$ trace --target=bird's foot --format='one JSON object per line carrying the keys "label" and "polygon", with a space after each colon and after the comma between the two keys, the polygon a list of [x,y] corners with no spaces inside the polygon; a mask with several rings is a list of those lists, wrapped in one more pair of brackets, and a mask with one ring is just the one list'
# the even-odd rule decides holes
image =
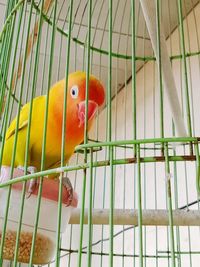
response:
{"label": "bird's foot", "polygon": [[[29,198],[32,194],[39,186],[39,180],[37,179],[31,179],[29,183],[28,189],[27,192],[27,198]],[[37,170],[34,166],[30,166],[27,168],[27,172],[30,174],[35,174],[33,173],[37,172]],[[23,166],[18,166],[17,168],[24,171],[25,170]]]}
{"label": "bird's foot", "polygon": [[63,177],[62,182],[62,183],[64,187],[67,191],[68,198],[67,199],[66,205],[67,207],[71,205],[73,200],[74,191],[70,180],[68,177]]}

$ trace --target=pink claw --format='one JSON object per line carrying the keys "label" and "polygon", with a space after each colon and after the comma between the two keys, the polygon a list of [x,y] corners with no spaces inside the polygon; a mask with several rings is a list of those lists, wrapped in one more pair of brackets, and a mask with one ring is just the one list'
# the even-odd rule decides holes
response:
{"label": "pink claw", "polygon": [[66,206],[72,206],[72,202],[74,197],[74,193],[72,185],[70,179],[67,177],[63,177],[62,183],[66,192],[65,194],[66,198],[65,202]]}
{"label": "pink claw", "polygon": [[78,195],[74,190],[73,192],[73,198],[71,204],[72,207],[77,207],[78,203]]}
{"label": "pink claw", "polygon": [[27,194],[28,192],[27,197],[28,198],[38,189],[39,185],[38,179],[31,179],[29,183],[28,189]]}

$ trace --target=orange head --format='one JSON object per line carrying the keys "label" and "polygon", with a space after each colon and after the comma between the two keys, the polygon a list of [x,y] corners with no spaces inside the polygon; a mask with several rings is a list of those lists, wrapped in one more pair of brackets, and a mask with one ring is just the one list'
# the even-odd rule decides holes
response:
{"label": "orange head", "polygon": [[[68,141],[74,145],[76,145],[83,141],[85,121],[87,116],[88,122],[88,129],[90,129],[93,120],[97,111],[98,107],[102,106],[104,102],[105,98],[105,91],[103,86],[97,78],[92,75],[89,77],[88,96],[88,113],[86,117],[86,73],[78,71],[70,74],[68,78],[67,99],[66,129],[66,137]],[[62,80],[53,86],[50,92],[50,112],[53,112],[53,116],[57,123],[56,124],[57,130],[62,134],[62,130],[63,108],[64,98],[65,80]]]}

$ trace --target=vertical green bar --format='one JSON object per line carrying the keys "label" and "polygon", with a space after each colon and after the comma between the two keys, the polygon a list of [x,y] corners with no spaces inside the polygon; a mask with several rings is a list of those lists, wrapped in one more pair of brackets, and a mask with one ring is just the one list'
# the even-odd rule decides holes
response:
{"label": "vertical green bar", "polygon": [[9,87],[8,96],[6,100],[4,114],[3,113],[4,119],[4,121],[1,128],[1,135],[2,139],[0,153],[0,165],[2,164],[3,150],[5,142],[5,137],[8,124],[9,121],[8,118],[9,109],[11,105],[11,95],[12,83],[14,72],[15,63],[17,52],[17,44],[19,40],[19,36],[21,27],[21,22],[24,9],[25,6],[22,4],[21,8],[20,6],[20,11],[18,23],[16,40],[14,44],[15,44],[13,59],[12,63],[12,67],[11,71]]}
{"label": "vertical green bar", "polygon": [[[40,12],[39,22],[38,27],[37,42],[35,54],[35,58],[33,76],[33,81],[31,91],[31,96],[29,112],[28,117],[28,122],[27,131],[26,142],[25,157],[24,168],[25,174],[27,173],[28,163],[30,159],[28,158],[30,149],[30,147],[29,149],[30,144],[31,122],[32,118],[33,98],[35,94],[37,79],[38,74],[39,56],[40,43],[41,39],[42,26],[42,22],[43,18],[42,17],[42,13],[44,2],[44,0],[42,0]],[[17,233],[16,240],[15,253],[14,258],[13,267],[16,267],[17,263],[18,252],[19,246],[19,241],[21,230],[23,214],[24,205],[25,201],[26,186],[26,182],[24,182],[21,197],[21,202],[20,213],[19,217]],[[35,239],[33,238],[32,242],[32,246],[34,247]],[[37,226],[38,222],[36,222]]]}
{"label": "vertical green bar", "polygon": [[[86,93],[85,97],[86,105],[85,115],[86,117],[85,121],[84,134],[84,143],[85,145],[88,141],[88,107],[89,87],[90,68],[91,58],[91,54],[90,56],[91,50],[90,51],[91,41],[91,28],[92,10],[92,0],[89,0],[88,13],[88,33],[87,46],[86,63]],[[85,159],[87,156],[86,150],[85,149]]]}
{"label": "vertical green bar", "polygon": [[172,195],[171,188],[171,178],[169,161],[169,157],[168,144],[166,143],[164,144],[165,160],[165,173],[166,177],[167,199],[168,210],[169,216],[169,222],[170,236],[171,254],[171,263],[173,267],[175,267],[176,266],[175,261],[175,248],[174,241],[173,218],[172,202],[172,198],[171,193]]}
{"label": "vertical green bar", "polygon": [[[20,86],[20,93],[18,105],[16,121],[16,130],[15,134],[14,139],[13,151],[11,159],[11,168],[10,177],[14,176],[13,175],[13,168],[15,164],[15,158],[17,146],[18,132],[19,125],[19,121],[21,105],[23,90],[25,73],[26,61],[24,57],[24,59],[22,69],[22,74]],[[8,189],[6,204],[5,214],[4,219],[2,233],[1,240],[0,255],[0,259],[2,258],[3,254],[3,249],[5,238],[7,223],[9,207],[11,192],[11,186],[9,186]],[[31,18],[32,11],[33,5],[31,1],[31,5],[29,15],[27,30],[26,42],[25,49],[25,54],[27,53],[28,45],[28,39],[30,30]],[[0,260],[0,267],[2,263]]]}
{"label": "vertical green bar", "polygon": [[181,48],[182,60],[183,66],[183,70],[185,86],[185,97],[186,103],[185,101],[186,108],[187,120],[188,132],[189,136],[192,136],[192,130],[191,119],[190,104],[189,93],[188,76],[187,71],[186,54],[185,43],[184,30],[183,23],[182,4],[182,0],[178,0],[178,12],[180,28],[180,32]]}
{"label": "vertical green bar", "polygon": [[[90,59],[91,61],[90,55],[91,35],[91,29],[92,9],[92,0],[89,0],[88,3],[88,28],[87,37],[88,35],[87,42],[87,48],[86,67],[86,94],[85,98],[86,104],[86,108],[85,112],[86,116],[84,128],[84,143],[85,145],[88,141],[87,131],[88,129],[88,98],[89,94],[88,90],[89,86],[90,64]],[[80,238],[79,249],[78,262],[78,266],[81,267],[82,253],[83,232],[84,215],[85,211],[85,202],[86,182],[86,175],[87,173],[85,169],[84,171],[82,196],[81,217],[80,215]],[[87,160],[87,151],[85,148],[84,155],[84,161],[86,164]]]}
{"label": "vertical green bar", "polygon": [[164,120],[163,103],[163,93],[162,76],[162,70],[161,53],[160,36],[160,0],[156,0],[156,20],[157,38],[157,43],[158,55],[159,59],[157,63],[158,65],[158,76],[159,80],[160,98],[160,135],[162,139],[164,136]]}
{"label": "vertical green bar", "polygon": [[138,210],[138,224],[139,230],[138,228],[139,236],[139,266],[142,267],[143,267],[143,241],[142,224],[142,203],[141,190],[142,192],[141,185],[141,170],[140,153],[140,146],[138,143],[137,148],[137,192]]}
{"label": "vertical green bar", "polygon": [[[107,119],[107,135],[108,141],[111,141],[112,137],[112,93],[111,95],[112,89],[112,22],[113,4],[112,0],[109,0],[109,42],[108,63],[108,80],[107,101],[107,110],[108,114]],[[114,203],[114,182],[113,161],[113,155],[114,157],[113,150],[113,146],[109,146],[109,151],[110,171],[110,203],[109,224],[110,232],[109,253],[109,267],[113,267],[113,231],[114,233],[113,227],[113,223]]]}
{"label": "vertical green bar", "polygon": [[[132,61],[131,59],[132,67],[132,102],[133,108],[132,106],[133,114],[133,139],[136,140],[137,138],[137,124],[136,105],[136,59],[136,23],[135,4],[135,0],[132,0],[131,3],[131,12],[132,30],[132,43],[131,41],[132,49]],[[134,155],[136,158],[136,144],[134,147]]]}
{"label": "vertical green bar", "polygon": [[[66,138],[66,123],[67,119],[66,115],[67,107],[67,98],[68,82],[69,68],[70,58],[71,36],[72,26],[73,4],[73,0],[70,0],[69,15],[69,27],[68,31],[67,48],[66,61],[65,82],[64,98],[63,103],[63,114],[62,129],[62,133],[61,154],[61,166],[65,166],[65,158]],[[60,236],[61,225],[62,207],[62,198],[63,178],[63,174],[62,172],[60,176],[59,189],[59,197],[58,208],[57,223],[57,227],[56,248],[56,263],[55,261],[56,267],[60,266],[60,245],[61,241]]]}
{"label": "vertical green bar", "polygon": [[87,266],[90,267],[92,266],[91,254],[92,252],[92,218],[92,207],[93,189],[93,149],[91,149],[90,152],[90,172],[89,189],[89,201],[88,218],[88,238],[87,255]]}
{"label": "vertical green bar", "polygon": [[113,146],[111,146],[110,148],[109,146],[109,151],[110,169],[110,209],[109,218],[110,236],[109,253],[109,267],[113,267],[113,238],[114,232],[113,225],[114,207],[114,176],[113,165],[114,155],[113,150]]}
{"label": "vertical green bar", "polygon": [[61,155],[61,166],[64,166],[65,164],[65,155],[66,137],[66,124],[67,120],[66,116],[67,104],[67,100],[68,82],[69,70],[70,58],[71,36],[72,26],[73,4],[73,0],[70,0],[69,17],[69,27],[68,32],[67,47],[66,62],[65,81],[65,85],[63,109],[63,113],[62,130],[62,136]]}
{"label": "vertical green bar", "polygon": [[196,143],[195,146],[196,162],[196,185],[198,197],[200,196],[200,163],[199,148],[198,143]]}
{"label": "vertical green bar", "polygon": [[[6,27],[6,31],[4,31],[4,33],[2,37],[0,51],[0,61],[1,73],[2,74],[5,72],[3,71],[5,66],[4,62],[5,58],[6,50],[8,48],[7,44],[7,40],[9,37],[10,32],[11,28],[11,23],[8,23]],[[9,0],[11,1],[7,1],[6,10],[5,15],[4,22],[5,24],[6,20],[10,14],[14,6],[15,0]],[[1,78],[0,80],[0,82],[2,82]],[[0,75],[0,76],[1,77],[3,76]]]}
{"label": "vertical green bar", "polygon": [[[65,115],[67,99],[68,81],[69,64],[70,56],[70,49],[71,39],[72,23],[73,5],[73,1],[71,1],[67,9],[67,10],[62,28],[63,31],[64,27],[65,27],[65,23],[68,19],[68,15],[69,17],[69,26],[68,31],[66,60],[65,79],[64,97],[63,100],[63,114],[62,135],[61,152],[61,156],[63,164],[66,164],[64,156],[65,149],[66,147],[65,143],[66,135],[65,129],[66,125],[66,115]],[[62,200],[63,178],[63,174],[60,175],[59,192],[59,197],[57,218],[57,231],[56,244],[58,245],[56,249],[56,261],[59,261],[56,265],[60,264],[60,250],[62,242],[62,238],[60,235],[61,220],[62,208]],[[59,61],[57,71],[57,79],[59,79],[61,67],[61,59],[63,44],[63,39],[65,42],[65,39],[61,34],[60,39],[61,39],[59,47]],[[73,235],[73,226],[71,226],[70,235],[70,248],[71,246],[72,239]],[[60,5],[60,11],[57,16],[59,19],[60,13],[65,3],[63,0],[61,7]],[[71,263],[71,255],[69,255],[68,264],[69,267]],[[46,41],[46,45],[47,47],[47,43]]]}
{"label": "vertical green bar", "polygon": [[[177,161],[173,162],[174,170],[174,197],[175,205],[175,209],[178,209],[179,207],[178,202],[179,198],[178,191],[178,183],[177,166]],[[176,244],[177,242],[176,249],[177,251],[181,251],[180,233],[180,231],[179,226],[176,226]],[[178,254],[176,255],[177,259],[177,266],[180,267],[182,266],[181,261],[181,254]],[[175,126],[173,122],[172,121],[173,131],[173,135],[175,138]],[[173,149],[173,156],[176,156],[176,149]]]}
{"label": "vertical green bar", "polygon": [[112,94],[111,96],[112,88],[112,0],[109,0],[109,41],[108,64],[108,82],[107,99],[107,110],[108,114],[107,118],[107,135],[108,141],[111,141],[112,137],[112,115],[111,111],[112,107]]}
{"label": "vertical green bar", "polygon": [[[4,104],[6,92],[7,80],[8,76],[9,68],[11,65],[11,56],[13,40],[14,33],[15,27],[16,15],[16,11],[12,16],[12,18],[7,28],[8,34],[8,43],[6,43],[6,51],[4,51],[4,55],[3,56],[4,62],[2,63],[3,67],[3,72],[1,73],[0,71],[0,86],[1,90],[0,101],[0,114],[2,111],[2,105]],[[13,2],[13,8],[15,3],[16,6],[17,5],[17,0]]]}
{"label": "vertical green bar", "polygon": [[[47,124],[48,116],[49,97],[49,93],[51,82],[52,75],[52,71],[54,56],[55,37],[56,27],[56,20],[57,4],[57,0],[55,0],[54,3],[53,13],[52,32],[51,38],[50,55],[49,65],[48,74],[48,86],[45,105],[44,125],[43,134],[42,146],[41,163],[41,170],[42,172],[45,168],[46,148]],[[38,191],[38,195],[36,208],[35,223],[32,240],[31,250],[29,264],[30,267],[32,266],[33,257],[34,255],[35,241],[36,241],[38,225],[39,221],[40,209],[42,198],[42,193],[43,177],[41,177]],[[42,0],[40,9],[43,9],[44,0]],[[41,23],[40,28],[42,24],[42,19],[40,22]],[[36,71],[38,66],[36,66],[35,65]],[[35,62],[36,65],[39,62]],[[39,42],[38,45],[39,47]]]}
{"label": "vertical green bar", "polygon": [[12,6],[12,5],[14,1],[10,0],[7,1],[5,16],[4,21],[4,23],[6,19],[10,13]]}
{"label": "vertical green bar", "polygon": [[[9,22],[6,26],[6,30],[5,30],[3,35],[2,38],[1,43],[0,58],[1,72],[3,73],[4,66],[3,62],[4,64],[5,56],[6,52],[5,52],[8,47],[7,44],[7,38],[9,38],[10,31],[11,29],[11,25],[10,20]],[[5,23],[9,16],[14,6],[15,0],[9,0],[11,1],[7,1],[6,10],[5,14],[4,23]],[[1,34],[2,36],[2,33]]]}

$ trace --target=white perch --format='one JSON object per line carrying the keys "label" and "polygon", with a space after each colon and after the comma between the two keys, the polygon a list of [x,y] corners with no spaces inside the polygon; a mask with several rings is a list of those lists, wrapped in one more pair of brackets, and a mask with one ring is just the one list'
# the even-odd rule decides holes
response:
{"label": "white perch", "polygon": [[[187,136],[187,132],[185,128],[184,121],[182,115],[179,101],[177,91],[173,74],[166,44],[163,28],[160,22],[160,36],[161,58],[161,63],[162,61],[161,67],[162,75],[164,86],[169,102],[172,114],[173,119],[175,124],[178,135],[182,137]],[[157,45],[157,40],[156,17],[156,1],[152,0],[140,0],[141,5],[146,23],[146,24],[150,37],[157,62],[158,62],[159,58],[159,51]]]}
{"label": "white perch", "polygon": [[[191,211],[183,210],[173,210],[173,224],[176,226],[200,226],[200,211],[196,210],[189,210]],[[142,210],[142,224],[150,226],[169,226],[169,215],[167,210]],[[138,225],[138,210],[122,210],[118,209],[114,211],[114,225]],[[109,209],[93,209],[92,214],[92,224],[97,225],[109,225]],[[80,209],[74,209],[71,216],[69,223],[72,224],[80,224]],[[84,224],[88,224],[88,210],[85,210],[84,220]]]}

